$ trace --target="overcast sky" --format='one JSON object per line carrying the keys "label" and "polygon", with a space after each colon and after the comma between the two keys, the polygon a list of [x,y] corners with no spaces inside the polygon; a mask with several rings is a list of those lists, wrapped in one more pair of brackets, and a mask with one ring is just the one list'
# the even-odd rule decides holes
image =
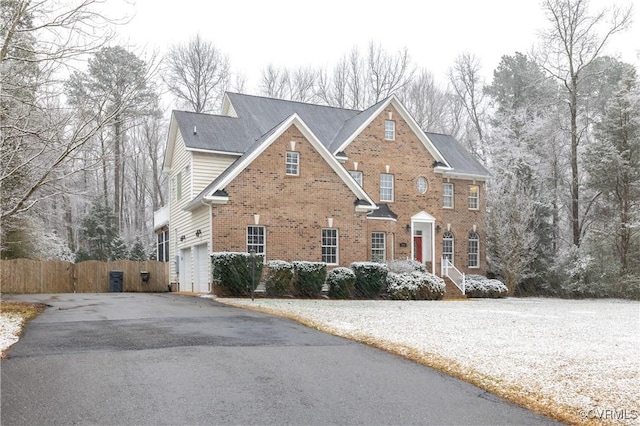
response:
{"label": "overcast sky", "polygon": [[[458,54],[467,51],[479,57],[488,81],[503,55],[512,55],[517,51],[526,53],[538,39],[538,31],[547,25],[537,0],[362,0],[322,0],[314,2],[299,0],[236,0],[218,1],[196,0],[162,1],[156,0],[135,0],[135,16],[120,32],[133,45],[163,52],[168,45],[186,41],[197,32],[229,56],[232,67],[246,76],[248,90],[256,87],[261,69],[270,64],[292,68],[306,65],[330,67],[355,46],[359,46],[363,52],[370,41],[380,43],[390,54],[406,46],[414,63],[431,71],[438,81],[444,82],[446,72]],[[613,38],[606,51],[636,65],[640,64],[640,23],[634,22],[630,30]],[[607,0],[591,0],[591,11],[612,4]],[[634,21],[640,20],[640,8],[635,6]],[[629,5],[631,0],[621,0],[616,4]]]}

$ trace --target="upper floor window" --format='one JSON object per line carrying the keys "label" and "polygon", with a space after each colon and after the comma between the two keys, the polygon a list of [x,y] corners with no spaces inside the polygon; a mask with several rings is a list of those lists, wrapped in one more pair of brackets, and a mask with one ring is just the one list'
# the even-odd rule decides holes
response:
{"label": "upper floor window", "polygon": [[469,233],[468,260],[470,268],[475,268],[479,267],[479,237],[477,233],[473,231]]}
{"label": "upper floor window", "polygon": [[427,192],[428,186],[428,182],[426,178],[422,176],[419,176],[417,180],[417,190],[419,194],[424,194]]}
{"label": "upper floor window", "polygon": [[468,192],[468,208],[474,210],[480,209],[479,208],[479,186],[477,185],[469,185]]}
{"label": "upper floor window", "polygon": [[386,259],[386,250],[385,233],[381,232],[373,232],[371,235],[371,260],[374,262],[378,262],[383,263]]}
{"label": "upper floor window", "polygon": [[247,227],[247,252],[255,251],[253,252],[264,256],[266,251],[265,230],[265,226],[257,226],[251,225]]}
{"label": "upper floor window", "polygon": [[328,228],[326,229],[322,229],[322,262],[329,264],[338,264],[338,230],[334,228]]}
{"label": "upper floor window", "polygon": [[443,207],[446,208],[453,208],[454,206],[454,187],[452,183],[444,183],[443,186]]}
{"label": "upper floor window", "polygon": [[385,140],[395,140],[395,121],[389,120],[385,120]]}
{"label": "upper floor window", "polygon": [[382,173],[380,176],[380,201],[390,201],[390,202],[394,201],[394,180],[392,174]]}
{"label": "upper floor window", "polygon": [[299,152],[293,151],[286,151],[286,175],[292,175],[299,176],[300,160]]}
{"label": "upper floor window", "polygon": [[363,185],[363,172],[361,171],[353,170],[349,170],[350,175],[351,175],[358,184],[362,187]]}
{"label": "upper floor window", "polygon": [[182,172],[179,172],[176,177],[176,190],[175,188],[176,198],[178,200],[180,200],[182,196]]}
{"label": "upper floor window", "polygon": [[450,231],[446,231],[443,235],[443,257],[448,259],[453,265],[454,259],[454,236]]}

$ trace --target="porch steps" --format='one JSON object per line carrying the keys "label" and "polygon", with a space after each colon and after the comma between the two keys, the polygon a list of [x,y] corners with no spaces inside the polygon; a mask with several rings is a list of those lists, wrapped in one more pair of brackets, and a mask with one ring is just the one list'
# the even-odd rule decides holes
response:
{"label": "porch steps", "polygon": [[468,297],[462,294],[461,290],[455,285],[451,279],[447,277],[443,277],[446,286],[445,289],[445,293],[443,299],[449,300],[454,299],[465,299]]}

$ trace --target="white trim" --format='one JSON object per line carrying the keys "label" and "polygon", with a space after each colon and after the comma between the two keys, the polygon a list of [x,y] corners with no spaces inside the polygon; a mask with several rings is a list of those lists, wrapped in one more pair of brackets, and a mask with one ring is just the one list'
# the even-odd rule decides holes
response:
{"label": "white trim", "polygon": [[443,173],[443,177],[454,179],[471,180],[476,180],[480,181],[485,182],[490,179],[490,176],[486,176],[470,174],[458,173],[453,170],[455,169],[449,169],[453,171],[448,171]]}
{"label": "white trim", "polygon": [[376,217],[368,217],[365,219],[370,220],[381,220],[397,222],[397,219],[392,218]]}
{"label": "white trim", "polygon": [[413,118],[394,93],[388,99],[380,105],[377,110],[348,137],[334,152],[337,153],[345,150],[348,145],[366,128],[370,125],[370,123],[382,113],[387,106],[392,105],[397,109],[400,115],[409,125],[412,130],[428,151],[429,151],[436,161],[439,161],[445,164],[449,167],[448,163],[444,157]]}
{"label": "white trim", "polygon": [[205,199],[209,199],[216,191],[226,187],[234,179],[250,164],[260,155],[292,125],[296,127],[310,143],[334,171],[357,197],[359,199],[367,201],[370,205],[365,208],[361,206],[356,207],[356,211],[368,211],[375,210],[376,206],[374,202],[369,196],[351,176],[348,172],[327,149],[298,115],[294,113],[285,120],[252,152],[241,160],[240,163],[214,187],[205,195]]}
{"label": "white trim", "polygon": [[220,154],[225,155],[236,156],[238,157],[242,155],[242,153],[238,152],[223,151],[217,150],[212,150],[201,148],[191,148],[185,147],[186,151],[193,152],[201,153],[214,154]]}

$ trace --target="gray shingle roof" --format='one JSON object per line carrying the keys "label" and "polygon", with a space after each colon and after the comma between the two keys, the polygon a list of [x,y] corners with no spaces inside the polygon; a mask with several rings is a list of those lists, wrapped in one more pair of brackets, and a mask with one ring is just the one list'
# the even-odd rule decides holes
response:
{"label": "gray shingle roof", "polygon": [[452,136],[443,134],[426,132],[427,136],[432,142],[444,157],[452,168],[454,173],[458,173],[464,175],[469,175],[486,177],[490,177],[490,172],[477,160],[473,157],[471,153],[467,150]]}
{"label": "gray shingle roof", "polygon": [[253,141],[247,129],[247,121],[241,119],[230,117],[217,115],[203,114],[181,111],[173,111],[174,116],[185,144],[187,148],[196,149],[202,149],[236,153],[241,153],[245,151],[248,145],[252,145]]}
{"label": "gray shingle roof", "polygon": [[[325,146],[333,153],[364,123],[376,112],[384,100],[364,111],[353,110],[235,93],[227,93],[228,98],[238,117],[194,113],[181,111],[174,111],[175,118],[187,148],[245,154],[255,148],[257,141],[263,140],[268,133],[293,114],[297,114]],[[453,169],[454,173],[477,176],[490,176],[489,172],[452,136],[434,133],[425,133]]]}

